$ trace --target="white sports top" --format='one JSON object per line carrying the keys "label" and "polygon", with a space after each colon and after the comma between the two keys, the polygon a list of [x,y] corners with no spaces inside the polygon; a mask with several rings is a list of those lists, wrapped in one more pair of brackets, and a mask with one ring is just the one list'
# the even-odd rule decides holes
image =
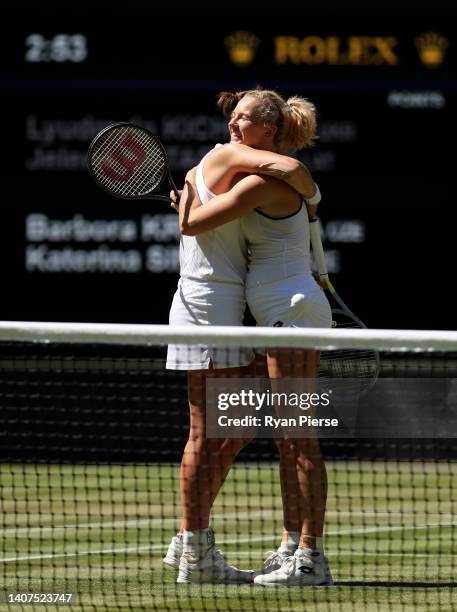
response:
{"label": "white sports top", "polygon": [[[223,291],[224,286],[231,291],[234,285],[244,291],[247,266],[247,245],[241,231],[241,222],[239,218],[233,221],[198,236],[181,236],[180,247],[180,270],[181,278],[185,280],[211,284],[215,281],[218,285],[218,291]],[[215,149],[213,149],[202,158],[197,168],[196,177],[197,192],[202,203],[204,205],[215,195],[206,186],[203,175],[203,170],[206,157]],[[223,145],[218,144],[215,148]]]}
{"label": "white sports top", "polygon": [[249,245],[250,252],[249,259],[249,268],[246,280],[246,288],[251,288],[297,275],[311,274],[310,257],[310,243],[309,222],[306,207],[302,204],[300,209],[295,213],[286,217],[278,218],[272,218],[258,211],[252,211],[241,218],[241,226],[242,232]]}

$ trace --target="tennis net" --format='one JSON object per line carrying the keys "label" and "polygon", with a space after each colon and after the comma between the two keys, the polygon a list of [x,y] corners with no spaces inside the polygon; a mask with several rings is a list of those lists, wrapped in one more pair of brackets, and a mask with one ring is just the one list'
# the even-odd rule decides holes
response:
{"label": "tennis net", "polygon": [[[0,603],[13,609],[55,609],[71,603],[71,610],[439,610],[455,610],[457,557],[457,332],[366,330],[303,330],[276,328],[171,328],[167,326],[0,323],[0,500],[1,506]],[[179,487],[186,489],[187,532],[206,528],[205,513],[223,477],[227,476],[210,511],[216,543],[231,565],[257,574],[238,574],[241,584],[228,584],[227,571],[214,566],[204,569],[196,561],[209,547],[188,537],[184,565],[180,530],[183,511]],[[308,535],[316,538],[325,505],[323,546],[335,587],[319,586],[300,577],[300,555],[292,562],[298,524],[307,524]],[[207,377],[165,368],[167,345],[173,345],[176,362],[184,367],[198,355],[228,367],[250,361],[252,348],[257,350],[257,369]],[[189,433],[188,392],[192,394],[196,423],[206,400],[205,442],[195,436],[180,478],[180,463]],[[270,380],[262,356],[265,352],[291,366]],[[268,552],[279,548],[284,522],[289,525],[289,547],[280,560]],[[315,354],[307,350],[321,350],[318,380],[313,379]],[[267,556],[278,571],[262,574]],[[319,568],[309,562],[309,574],[319,576]],[[278,588],[268,588],[268,580],[280,581]],[[178,575],[191,581],[177,584]]]}

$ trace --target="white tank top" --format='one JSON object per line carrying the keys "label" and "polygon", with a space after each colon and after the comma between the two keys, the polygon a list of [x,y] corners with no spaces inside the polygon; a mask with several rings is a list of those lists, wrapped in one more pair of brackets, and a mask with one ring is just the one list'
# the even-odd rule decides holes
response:
{"label": "white tank top", "polygon": [[241,217],[241,224],[242,232],[249,245],[249,268],[246,280],[246,287],[250,288],[298,275],[311,274],[310,259],[310,243],[309,222],[306,207],[302,204],[298,212],[283,218],[272,218],[258,211],[252,211]]}
{"label": "white tank top", "polygon": [[[185,280],[210,284],[214,283],[223,284],[228,290],[235,285],[239,289],[244,290],[247,266],[247,245],[241,231],[241,225],[240,218],[197,236],[181,236],[180,247],[180,270],[181,278]],[[215,149],[211,149],[203,158],[197,167],[196,180],[198,195],[203,205],[207,204],[210,199],[215,196],[206,186],[203,175],[204,164],[207,157]],[[223,145],[216,145],[216,148]],[[223,288],[219,287],[219,291]]]}

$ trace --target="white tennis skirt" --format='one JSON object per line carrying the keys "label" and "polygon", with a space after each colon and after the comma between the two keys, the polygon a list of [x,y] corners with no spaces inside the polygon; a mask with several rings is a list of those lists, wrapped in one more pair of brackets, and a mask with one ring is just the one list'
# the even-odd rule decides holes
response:
{"label": "white tennis skirt", "polygon": [[[180,279],[177,290],[174,295],[169,316],[169,326],[186,325],[190,326],[205,325],[224,325],[239,326],[243,325],[245,306],[244,290],[242,286],[218,283],[199,283]],[[174,370],[189,370],[208,369],[211,363],[214,369],[244,366],[248,365],[254,357],[253,352],[249,349],[214,347],[192,343],[188,345],[180,344],[170,344],[168,348],[166,368]]]}
{"label": "white tennis skirt", "polygon": [[253,285],[247,284],[246,295],[249,307],[256,321],[259,326],[277,326],[305,328],[314,327],[328,328],[332,326],[332,317],[330,305],[325,295],[311,274],[294,276],[281,280],[259,285]]}

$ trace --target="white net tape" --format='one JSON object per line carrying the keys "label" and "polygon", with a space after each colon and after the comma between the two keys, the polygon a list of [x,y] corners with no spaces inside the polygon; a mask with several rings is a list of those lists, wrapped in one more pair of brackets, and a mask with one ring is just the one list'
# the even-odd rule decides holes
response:
{"label": "white net tape", "polygon": [[368,329],[286,328],[219,326],[182,326],[126,324],[77,323],[24,322],[20,321],[2,321],[0,325],[0,340],[9,341],[20,341],[94,343],[141,344],[139,345],[179,343],[188,345],[199,344],[209,344],[220,347],[277,347],[331,349],[340,348],[351,349],[368,349],[391,351],[457,351],[457,331]]}

